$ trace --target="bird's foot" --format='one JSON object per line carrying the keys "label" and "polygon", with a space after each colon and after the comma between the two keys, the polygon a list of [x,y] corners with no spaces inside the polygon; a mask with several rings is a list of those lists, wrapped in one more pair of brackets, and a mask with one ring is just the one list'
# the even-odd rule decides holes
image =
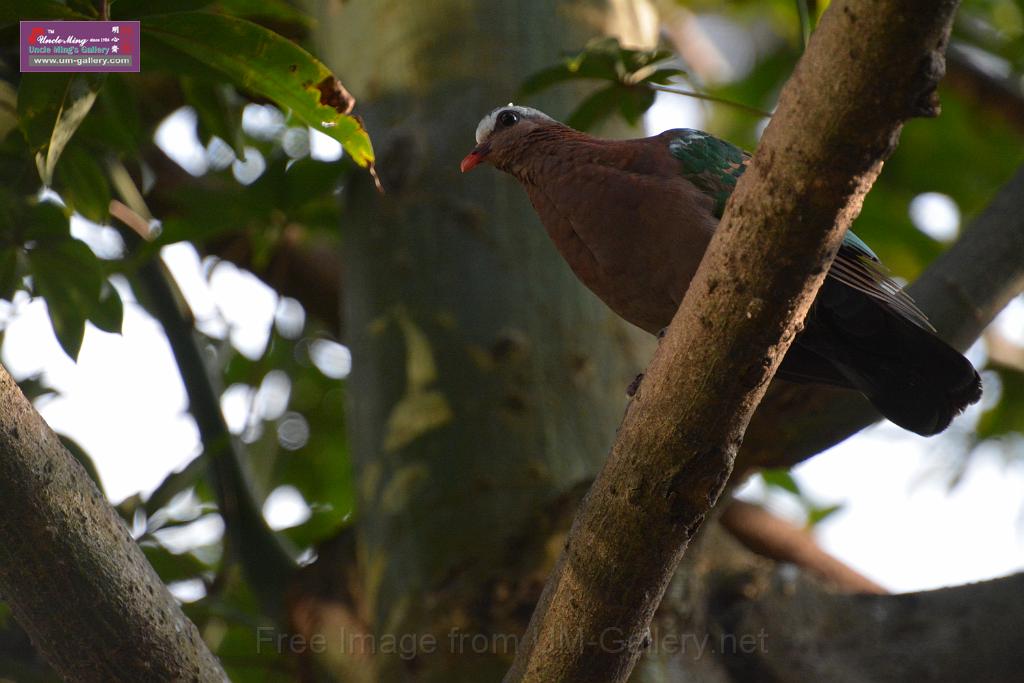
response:
{"label": "bird's foot", "polygon": [[659,341],[665,337],[667,333],[668,328],[667,326],[660,329],[656,336]]}
{"label": "bird's foot", "polygon": [[640,373],[634,378],[627,388],[626,392],[628,397],[633,397],[637,392],[644,377],[644,373]]}

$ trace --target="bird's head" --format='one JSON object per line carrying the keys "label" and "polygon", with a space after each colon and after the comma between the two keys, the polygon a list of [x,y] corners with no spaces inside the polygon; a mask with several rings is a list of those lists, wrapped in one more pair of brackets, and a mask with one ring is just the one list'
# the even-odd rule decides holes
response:
{"label": "bird's head", "polygon": [[509,104],[495,109],[485,116],[480,122],[476,130],[476,146],[461,162],[460,168],[463,174],[483,162],[490,162],[500,167],[513,151],[522,147],[526,135],[537,128],[555,123],[553,119],[537,109]]}

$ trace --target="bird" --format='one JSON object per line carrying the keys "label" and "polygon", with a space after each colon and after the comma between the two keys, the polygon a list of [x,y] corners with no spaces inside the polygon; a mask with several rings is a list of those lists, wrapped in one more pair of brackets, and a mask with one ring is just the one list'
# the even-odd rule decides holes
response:
{"label": "bird", "polygon": [[[651,137],[623,140],[600,139],[568,127],[536,109],[511,104],[490,111],[476,126],[476,145],[459,165],[463,174],[484,163],[512,176],[523,186],[550,239],[578,278],[621,318],[655,335],[667,328],[681,302],[724,211],[727,200],[752,157],[742,149],[702,131],[686,128],[671,129]],[[779,367],[777,376],[791,382],[822,384],[860,392],[889,421],[919,435],[930,436],[946,430],[955,416],[982,397],[981,379],[969,360],[938,337],[932,325],[865,242],[848,231],[799,332]]]}

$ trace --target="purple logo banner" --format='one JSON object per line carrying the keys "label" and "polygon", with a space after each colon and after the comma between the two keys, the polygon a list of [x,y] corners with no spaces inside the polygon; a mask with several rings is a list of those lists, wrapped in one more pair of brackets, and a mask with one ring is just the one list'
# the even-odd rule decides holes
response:
{"label": "purple logo banner", "polygon": [[39,20],[20,22],[20,71],[26,72],[140,72],[140,21],[65,21]]}

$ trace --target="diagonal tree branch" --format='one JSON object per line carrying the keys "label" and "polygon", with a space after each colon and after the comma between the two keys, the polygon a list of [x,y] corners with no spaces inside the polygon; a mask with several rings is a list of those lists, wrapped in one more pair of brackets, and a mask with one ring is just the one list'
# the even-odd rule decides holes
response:
{"label": "diagonal tree branch", "polygon": [[646,645],[649,622],[684,551],[727,482],[744,430],[820,285],[832,257],[908,117],[938,113],[934,92],[943,71],[943,55],[956,0],[833,1],[781,96],[779,106],[749,170],[740,181],[702,263],[628,410],[606,463],[581,506],[561,556],[545,588],[506,681],[624,681]]}
{"label": "diagonal tree branch", "polygon": [[0,595],[50,664],[67,680],[102,683],[158,680],[227,681],[220,665],[132,539],[131,534],[86,473],[33,408],[8,373],[0,367]]}

